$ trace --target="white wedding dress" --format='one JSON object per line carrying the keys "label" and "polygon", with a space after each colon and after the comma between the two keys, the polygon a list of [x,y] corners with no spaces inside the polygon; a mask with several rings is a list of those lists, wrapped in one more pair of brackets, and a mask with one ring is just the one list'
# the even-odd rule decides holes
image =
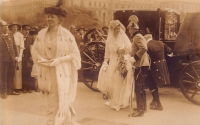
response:
{"label": "white wedding dress", "polygon": [[[117,111],[118,111],[122,108],[124,108],[128,106],[129,105],[129,101],[130,99],[132,86],[134,82],[133,78],[133,74],[132,65],[130,59],[129,59],[126,61],[127,63],[126,67],[128,71],[126,78],[123,78],[120,74],[118,70],[116,70],[117,60],[118,56],[117,52],[116,52],[118,48],[123,49],[124,49],[128,52],[126,53],[130,58],[129,54],[131,50],[131,44],[127,36],[125,36],[125,39],[123,34],[119,34],[117,38],[114,38],[113,36],[108,39],[106,43],[105,58],[107,58],[109,59],[109,63],[107,71],[108,75],[107,83],[108,85],[108,94],[110,98],[110,103],[105,104],[110,106]],[[133,89],[134,91],[134,86]]]}

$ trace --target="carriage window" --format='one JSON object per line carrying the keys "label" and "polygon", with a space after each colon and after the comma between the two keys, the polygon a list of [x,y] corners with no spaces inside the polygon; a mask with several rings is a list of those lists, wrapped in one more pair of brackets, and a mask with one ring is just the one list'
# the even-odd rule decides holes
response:
{"label": "carriage window", "polygon": [[166,13],[165,22],[165,40],[175,40],[177,36],[178,30],[178,16],[173,12],[168,12]]}

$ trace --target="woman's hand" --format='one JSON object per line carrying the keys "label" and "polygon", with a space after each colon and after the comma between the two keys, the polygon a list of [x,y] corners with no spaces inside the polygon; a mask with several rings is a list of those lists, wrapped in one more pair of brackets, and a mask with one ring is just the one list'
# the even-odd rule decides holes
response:
{"label": "woman's hand", "polygon": [[62,62],[62,59],[60,58],[55,58],[57,59],[52,59],[53,62],[49,65],[50,67],[55,66],[56,66]]}

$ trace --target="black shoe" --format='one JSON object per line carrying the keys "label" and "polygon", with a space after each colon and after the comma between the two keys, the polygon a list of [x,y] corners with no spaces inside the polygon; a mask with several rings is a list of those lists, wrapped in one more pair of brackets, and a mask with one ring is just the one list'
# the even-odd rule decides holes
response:
{"label": "black shoe", "polygon": [[8,98],[7,97],[7,94],[1,94],[1,98],[4,99]]}
{"label": "black shoe", "polygon": [[156,101],[152,101],[150,104],[150,106],[155,105],[157,105],[157,102]]}
{"label": "black shoe", "polygon": [[[147,111],[147,108],[145,106],[144,113],[148,112]],[[139,109],[135,108],[132,110],[135,111]]]}
{"label": "black shoe", "polygon": [[163,109],[164,108],[160,105],[161,106],[155,105],[150,106],[150,109],[155,110],[157,110],[162,111]]}
{"label": "black shoe", "polygon": [[136,111],[135,109],[133,113],[128,116],[130,117],[142,117],[144,115],[144,111],[142,110],[140,110],[136,109]]}
{"label": "black shoe", "polygon": [[14,91],[10,93],[7,94],[10,95],[20,95],[20,93],[18,93]]}

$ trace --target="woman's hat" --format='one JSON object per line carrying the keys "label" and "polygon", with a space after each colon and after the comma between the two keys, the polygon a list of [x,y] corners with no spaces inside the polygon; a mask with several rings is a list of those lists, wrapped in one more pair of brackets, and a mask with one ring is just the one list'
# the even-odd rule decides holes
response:
{"label": "woman's hat", "polygon": [[19,23],[13,22],[8,26],[9,30],[11,30],[11,29],[15,24],[18,28],[18,30],[21,30],[21,25],[17,24]]}
{"label": "woman's hat", "polygon": [[58,15],[64,17],[68,16],[67,15],[67,10],[65,8],[61,7],[64,3],[64,0],[58,0],[58,4],[57,2],[56,6],[50,7],[45,7],[44,9],[44,13],[47,14],[53,14]]}

